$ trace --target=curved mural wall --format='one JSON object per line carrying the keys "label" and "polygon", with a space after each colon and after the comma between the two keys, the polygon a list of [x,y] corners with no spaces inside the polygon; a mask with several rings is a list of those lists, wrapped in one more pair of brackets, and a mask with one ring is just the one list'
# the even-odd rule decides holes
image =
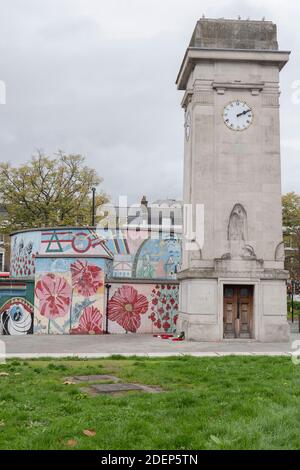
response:
{"label": "curved mural wall", "polygon": [[[5,334],[22,334],[32,333],[41,334],[102,334],[105,330],[107,321],[109,333],[175,333],[176,327],[178,304],[178,284],[176,280],[176,274],[181,261],[181,241],[179,235],[166,233],[154,234],[145,230],[94,230],[90,228],[73,228],[65,227],[19,232],[11,235],[11,276],[20,281],[34,280],[34,300],[31,304],[24,300],[6,304],[2,317],[2,329]],[[104,285],[106,279],[111,283],[108,306],[106,304],[107,292]]]}

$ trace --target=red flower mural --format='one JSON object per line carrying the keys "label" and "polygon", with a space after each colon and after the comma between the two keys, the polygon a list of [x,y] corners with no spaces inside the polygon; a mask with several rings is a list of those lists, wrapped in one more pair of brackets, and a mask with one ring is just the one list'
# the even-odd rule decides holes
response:
{"label": "red flower mural", "polygon": [[136,332],[140,326],[141,322],[141,315],[147,312],[148,306],[148,299],[142,294],[138,294],[137,290],[128,285],[124,285],[117,290],[109,302],[108,307],[108,317],[110,321],[115,321],[127,331]]}
{"label": "red flower mural", "polygon": [[93,306],[89,307],[86,307],[83,312],[80,318],[78,327],[74,328],[70,330],[70,334],[99,334],[103,333],[102,324],[102,314],[98,309]]}
{"label": "red flower mural", "polygon": [[178,287],[175,285],[171,286],[170,284],[167,285],[162,285],[160,286],[156,285],[155,289],[152,290],[151,297],[151,312],[148,318],[152,321],[154,326],[158,329],[162,329],[166,332],[171,333],[175,332],[176,328],[176,324],[178,316]]}
{"label": "red flower mural", "polygon": [[49,319],[54,319],[58,317],[64,317],[69,311],[71,301],[72,289],[65,278],[64,278],[51,273],[43,276],[40,279],[36,284],[35,291],[36,297],[39,299],[40,305],[39,313]]}
{"label": "red flower mural", "polygon": [[98,266],[89,264],[87,261],[79,260],[71,264],[72,285],[78,293],[85,297],[89,297],[95,294],[99,288],[103,285],[102,270]]}

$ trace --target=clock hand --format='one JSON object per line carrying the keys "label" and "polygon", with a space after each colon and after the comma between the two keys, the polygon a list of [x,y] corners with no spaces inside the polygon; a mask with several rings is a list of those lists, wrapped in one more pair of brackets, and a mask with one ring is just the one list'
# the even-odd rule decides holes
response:
{"label": "clock hand", "polygon": [[238,114],[237,113],[237,117],[239,117],[248,113],[249,112],[251,112],[251,109],[247,109],[249,110],[246,110]]}

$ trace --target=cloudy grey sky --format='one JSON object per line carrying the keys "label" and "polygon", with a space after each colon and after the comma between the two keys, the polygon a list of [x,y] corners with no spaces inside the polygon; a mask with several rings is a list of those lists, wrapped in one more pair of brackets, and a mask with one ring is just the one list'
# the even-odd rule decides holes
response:
{"label": "cloudy grey sky", "polygon": [[89,165],[95,167],[104,180],[103,187],[116,201],[118,194],[127,194],[130,202],[135,202],[145,193],[150,200],[168,197],[181,198],[182,187],[183,127],[183,116],[180,106],[181,96],[174,84],[179,67],[196,22],[203,12],[207,17],[247,18],[260,19],[264,17],[277,23],[280,49],[292,49],[291,61],[281,75],[282,180],[284,192],[294,190],[300,193],[300,104],[292,104],[292,83],[300,78],[299,28],[300,4],[295,0],[284,2],[277,0],[231,0],[50,0],[0,0],[0,80],[5,81],[7,89],[7,104],[0,106],[0,160],[11,160],[14,164],[26,161],[38,147],[51,154],[58,149],[86,155]]}

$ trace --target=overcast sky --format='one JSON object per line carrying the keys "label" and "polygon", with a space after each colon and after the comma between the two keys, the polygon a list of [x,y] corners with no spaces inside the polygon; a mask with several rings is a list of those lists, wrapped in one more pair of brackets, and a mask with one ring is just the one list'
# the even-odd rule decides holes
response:
{"label": "overcast sky", "polygon": [[292,102],[292,83],[300,78],[300,30],[299,26],[300,4],[295,0],[282,1],[276,0],[237,0],[229,1],[205,0],[0,0],[0,79],[6,83],[6,105],[0,105],[0,161],[10,160],[15,164],[28,160],[38,147],[51,155],[58,149],[86,155],[88,163],[104,178],[103,187],[115,202],[119,194],[128,195],[130,202],[138,201],[144,193],[150,200],[169,197],[182,198],[183,144],[183,113],[180,107],[181,92],[176,90],[175,81],[182,59],[197,20],[204,13],[206,17],[246,18],[271,20],[277,23],[280,49],[292,50],[291,60],[281,74],[281,92],[282,183],[284,192],[293,190],[300,193],[300,105]]}

